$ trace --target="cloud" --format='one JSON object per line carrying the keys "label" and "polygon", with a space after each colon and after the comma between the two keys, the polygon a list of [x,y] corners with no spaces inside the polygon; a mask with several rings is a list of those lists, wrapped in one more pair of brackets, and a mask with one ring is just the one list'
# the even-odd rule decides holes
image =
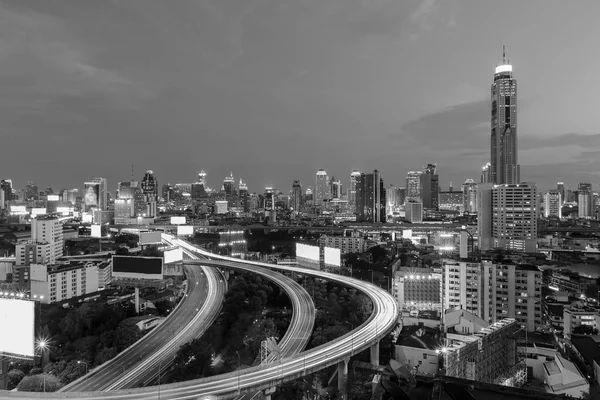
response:
{"label": "cloud", "polygon": [[61,20],[53,16],[32,11],[10,9],[0,2],[0,62],[3,66],[0,70],[0,84],[4,88],[8,87],[8,92],[3,91],[5,96],[16,96],[18,103],[26,104],[37,101],[39,107],[45,103],[38,100],[58,96],[101,96],[120,105],[131,105],[149,94],[144,88],[119,72],[98,66],[93,61],[89,50]]}
{"label": "cloud", "polygon": [[416,10],[410,15],[409,19],[416,24],[423,30],[428,30],[432,28],[430,21],[432,14],[436,13],[438,8],[437,0],[421,0]]}
{"label": "cloud", "polygon": [[[565,133],[564,134],[548,137],[535,136],[531,135],[519,137],[519,149],[525,149],[553,148],[571,146],[578,146],[586,148],[595,147],[600,147],[600,134]],[[590,153],[591,152],[585,152],[581,154]]]}

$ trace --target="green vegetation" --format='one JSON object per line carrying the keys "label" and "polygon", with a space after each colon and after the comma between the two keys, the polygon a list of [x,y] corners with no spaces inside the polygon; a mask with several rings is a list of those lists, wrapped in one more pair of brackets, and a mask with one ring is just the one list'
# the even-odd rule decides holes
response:
{"label": "green vegetation", "polygon": [[267,337],[278,337],[284,333],[290,321],[290,315],[285,313],[276,319],[269,318],[268,307],[290,307],[289,300],[284,292],[278,287],[254,274],[237,273],[231,281],[225,297],[221,313],[216,321],[201,338],[192,341],[181,347],[175,359],[174,364],[165,381],[174,382],[215,375],[235,370],[239,364],[252,364],[260,354],[260,343]]}

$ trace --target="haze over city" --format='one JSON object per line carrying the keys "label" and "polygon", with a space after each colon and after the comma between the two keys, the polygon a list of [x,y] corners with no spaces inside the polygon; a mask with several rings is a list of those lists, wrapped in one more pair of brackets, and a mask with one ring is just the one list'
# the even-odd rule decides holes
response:
{"label": "haze over city", "polygon": [[519,143],[522,180],[537,182],[541,189],[553,187],[558,179],[574,186],[580,181],[596,182],[600,149],[594,98],[600,57],[593,51],[600,29],[596,23],[600,3],[593,1],[567,2],[544,0],[523,2],[393,1],[199,1],[195,2],[119,1],[36,2],[21,0],[0,2],[0,130],[10,151],[3,152],[0,170],[20,187],[32,179],[41,187],[78,187],[92,176],[105,176],[112,192],[117,181],[129,179],[133,163],[137,180],[147,168],[155,171],[160,182],[193,181],[202,168],[208,173],[208,184],[217,187],[230,172],[248,182],[251,191],[261,190],[268,185],[287,190],[295,178],[312,187],[316,169],[323,168],[346,183],[351,170],[380,170],[386,183],[403,185],[407,171],[421,169],[427,162],[437,162],[442,187],[453,181],[455,188],[467,178],[477,179],[482,165],[489,161],[490,112],[489,93],[495,67],[501,63],[504,44],[519,83]]}

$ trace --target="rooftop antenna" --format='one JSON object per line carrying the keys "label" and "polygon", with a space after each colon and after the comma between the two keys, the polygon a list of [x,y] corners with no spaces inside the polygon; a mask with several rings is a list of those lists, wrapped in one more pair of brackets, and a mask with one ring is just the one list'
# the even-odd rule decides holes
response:
{"label": "rooftop antenna", "polygon": [[507,63],[507,61],[505,51],[505,45],[503,45],[503,64],[506,65]]}
{"label": "rooftop antenna", "polygon": [[131,177],[131,181],[134,181],[134,164],[132,164],[132,168],[131,170],[132,174]]}

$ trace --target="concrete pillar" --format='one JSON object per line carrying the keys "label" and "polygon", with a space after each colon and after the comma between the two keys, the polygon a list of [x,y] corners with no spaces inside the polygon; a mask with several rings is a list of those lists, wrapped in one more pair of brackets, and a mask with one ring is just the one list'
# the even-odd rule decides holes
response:
{"label": "concrete pillar", "polygon": [[379,366],[379,341],[378,341],[370,347],[370,356],[371,364],[376,365],[374,366]]}
{"label": "concrete pillar", "polygon": [[267,400],[271,400],[271,397],[275,392],[277,388],[278,387],[270,387],[272,388],[265,389],[264,394],[264,399]]}
{"label": "concrete pillar", "polygon": [[139,288],[135,286],[134,290],[135,304],[135,308],[136,314],[139,314],[140,310],[139,292]]}
{"label": "concrete pillar", "polygon": [[340,394],[340,398],[346,400],[348,397],[347,392],[348,370],[348,365],[349,359],[345,359],[337,363],[338,390]]}

